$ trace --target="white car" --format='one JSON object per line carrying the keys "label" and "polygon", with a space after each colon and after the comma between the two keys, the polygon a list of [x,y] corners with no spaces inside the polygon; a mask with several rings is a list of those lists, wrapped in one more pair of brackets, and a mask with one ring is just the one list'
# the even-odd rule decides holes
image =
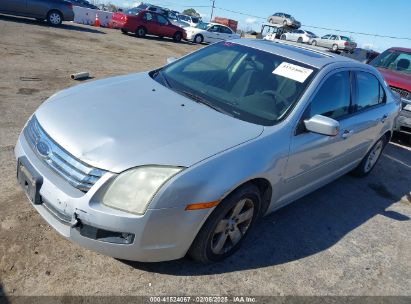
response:
{"label": "white car", "polygon": [[314,38],[317,38],[317,36],[313,33],[309,31],[301,30],[293,30],[293,31],[285,33],[281,35],[280,39],[285,40],[297,42],[302,43],[306,43],[311,44]]}
{"label": "white car", "polygon": [[189,26],[194,27],[198,25],[201,21],[202,20],[198,17],[194,17],[192,16],[179,14],[177,17],[178,17],[179,21],[181,21],[187,23]]}
{"label": "white car", "polygon": [[212,43],[232,39],[240,38],[240,35],[236,34],[233,30],[226,26],[220,24],[214,23],[200,23],[195,27],[190,27],[185,29],[187,34],[187,40],[192,41],[196,43],[203,43],[201,42]]}

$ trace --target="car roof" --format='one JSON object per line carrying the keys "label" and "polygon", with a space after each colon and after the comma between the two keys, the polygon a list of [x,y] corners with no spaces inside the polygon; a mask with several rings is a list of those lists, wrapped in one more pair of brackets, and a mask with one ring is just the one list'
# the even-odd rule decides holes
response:
{"label": "car roof", "polygon": [[241,39],[231,40],[232,42],[257,49],[267,52],[280,55],[281,56],[298,61],[305,64],[318,68],[321,68],[331,63],[340,62],[344,62],[358,64],[355,60],[334,54],[319,50],[313,48],[309,46],[298,46],[287,42],[281,41],[272,41],[256,39],[246,39]]}
{"label": "car roof", "polygon": [[411,48],[396,47],[392,47],[392,48],[387,49],[389,50],[398,51],[411,53]]}

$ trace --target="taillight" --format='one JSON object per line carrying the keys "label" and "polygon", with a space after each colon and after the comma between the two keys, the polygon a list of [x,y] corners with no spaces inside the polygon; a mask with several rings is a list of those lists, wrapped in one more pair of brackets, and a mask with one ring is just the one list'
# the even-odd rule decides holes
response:
{"label": "taillight", "polygon": [[349,45],[349,42],[345,42],[344,45],[347,46]]}

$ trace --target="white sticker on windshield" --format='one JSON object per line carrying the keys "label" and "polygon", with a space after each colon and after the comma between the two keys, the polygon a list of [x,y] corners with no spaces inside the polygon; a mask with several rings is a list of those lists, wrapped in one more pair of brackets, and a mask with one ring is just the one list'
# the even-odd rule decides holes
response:
{"label": "white sticker on windshield", "polygon": [[312,69],[305,68],[300,66],[285,62],[283,62],[271,73],[278,75],[297,81],[301,83],[304,83],[306,79],[310,76],[313,71]]}

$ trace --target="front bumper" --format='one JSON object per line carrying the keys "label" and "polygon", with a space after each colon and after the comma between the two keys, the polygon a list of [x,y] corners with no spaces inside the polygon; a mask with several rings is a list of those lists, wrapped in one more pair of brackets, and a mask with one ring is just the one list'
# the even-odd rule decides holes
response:
{"label": "front bumper", "polygon": [[397,118],[395,127],[395,131],[402,132],[400,133],[405,133],[411,135],[411,111],[403,110],[402,110]]}
{"label": "front bumper", "polygon": [[[103,254],[117,258],[145,262],[153,262],[177,259],[183,257],[188,250],[197,233],[208,214],[209,210],[187,211],[182,207],[159,209],[148,209],[144,215],[134,215],[104,206],[100,202],[103,193],[106,186],[116,175],[112,173],[105,173],[87,193],[82,192],[72,186],[37,157],[22,134],[20,135],[15,150],[15,155],[17,159],[25,158],[31,166],[42,178],[42,183],[39,193],[44,203],[32,205],[47,222],[64,237],[84,247]],[[123,235],[132,235],[130,244],[113,242],[113,238]],[[112,232],[109,236],[104,232]]]}

